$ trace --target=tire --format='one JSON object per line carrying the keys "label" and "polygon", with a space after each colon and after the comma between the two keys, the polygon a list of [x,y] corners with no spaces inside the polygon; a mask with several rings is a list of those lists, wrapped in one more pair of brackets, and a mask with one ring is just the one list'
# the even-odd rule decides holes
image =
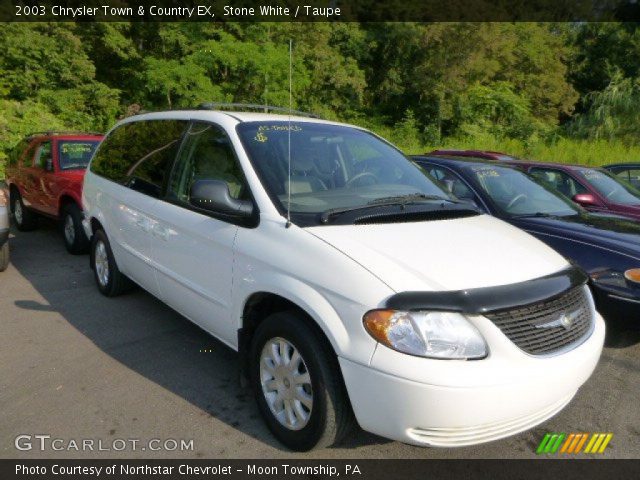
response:
{"label": "tire", "polygon": [[60,218],[60,227],[62,231],[65,246],[68,252],[75,255],[80,254],[87,253],[89,246],[89,241],[84,231],[82,224],[82,212],[76,203],[68,203],[62,210]]}
{"label": "tire", "polygon": [[8,267],[9,263],[9,245],[8,241],[1,247],[0,248],[0,272],[1,272],[5,271]]}
{"label": "tire", "polygon": [[103,230],[97,230],[92,237],[91,246],[91,266],[93,270],[96,283],[100,292],[107,297],[114,297],[129,291],[133,287],[133,283],[123,274],[119,270],[115,261],[107,236]]}
{"label": "tire", "polygon": [[[250,351],[250,381],[261,414],[271,432],[283,444],[293,451],[303,451],[330,446],[340,441],[350,430],[354,422],[353,415],[341,376],[337,358],[324,338],[307,324],[307,318],[295,311],[274,313],[260,323],[252,339]],[[279,365],[273,361],[284,351],[288,352],[283,356],[290,361]],[[297,350],[301,359],[295,368],[288,367]],[[287,419],[287,402],[291,412],[295,412],[295,422],[290,415]],[[285,396],[285,400],[277,400],[281,394]],[[297,384],[296,389],[290,387]],[[271,348],[275,344],[275,351]]]}
{"label": "tire", "polygon": [[20,194],[16,189],[12,189],[10,194],[11,200],[11,210],[17,228],[21,231],[29,231],[37,228],[37,217],[35,213],[25,207]]}

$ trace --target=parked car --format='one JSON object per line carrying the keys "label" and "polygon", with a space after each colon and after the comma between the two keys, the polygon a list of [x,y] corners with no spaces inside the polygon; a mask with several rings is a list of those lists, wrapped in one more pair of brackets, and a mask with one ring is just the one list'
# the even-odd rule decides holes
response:
{"label": "parked car", "polygon": [[635,187],[635,188],[640,189],[640,163],[619,163],[617,164],[612,164],[603,166],[603,168],[614,174],[617,177],[629,183]]}
{"label": "parked car", "polygon": [[133,281],[240,353],[240,361],[267,426],[282,443],[296,451],[335,443],[347,432],[353,415],[364,430],[416,445],[457,446],[486,442],[526,430],[559,412],[588,378],[598,361],[604,338],[604,324],[593,303],[585,274],[539,240],[452,197],[394,147],[362,128],[301,116],[203,110],[159,112],[130,117],[118,123],[107,135],[93,157],[84,182],[85,229],[92,240],[91,260],[98,289],[107,297],[122,293]]}
{"label": "parked car", "polygon": [[10,225],[9,220],[10,217],[9,212],[9,204],[6,192],[2,185],[0,185],[0,273],[6,270],[9,264],[9,245],[8,241],[9,237],[9,229]]}
{"label": "parked car", "polygon": [[577,165],[522,161],[506,162],[517,167],[544,182],[589,211],[607,213],[625,216],[640,221],[640,190],[627,183],[605,169],[588,167]]}
{"label": "parked car", "polygon": [[59,220],[66,248],[71,253],[76,254],[86,252],[88,248],[88,240],[82,227],[81,187],[86,167],[96,147],[104,136],[98,134],[52,132],[30,135],[18,144],[10,154],[6,171],[6,180],[9,186],[11,211],[18,229],[22,231],[32,230],[37,227],[38,216],[42,215]]}
{"label": "parked car", "polygon": [[486,159],[491,160],[498,160],[502,161],[519,160],[518,157],[495,151],[483,150],[461,150],[439,149],[425,154],[425,156],[446,156],[469,157]]}
{"label": "parked car", "polygon": [[598,310],[608,320],[640,326],[640,223],[617,216],[589,213],[542,183],[537,182],[514,167],[477,159],[430,157],[418,157],[414,160],[440,181],[445,183],[458,198],[471,202],[482,210],[532,234],[584,269],[589,275]]}

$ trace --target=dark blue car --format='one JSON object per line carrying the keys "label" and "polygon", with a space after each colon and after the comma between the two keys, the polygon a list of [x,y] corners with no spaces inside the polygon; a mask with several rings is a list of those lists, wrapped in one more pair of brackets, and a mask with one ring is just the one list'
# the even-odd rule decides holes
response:
{"label": "dark blue car", "polygon": [[532,234],[581,267],[589,274],[597,308],[605,318],[616,322],[623,321],[637,327],[640,323],[640,222],[615,216],[589,213],[560,194],[537,182],[521,171],[506,165],[484,160],[447,157],[414,156],[413,160],[439,181],[459,199],[473,203],[482,210]]}

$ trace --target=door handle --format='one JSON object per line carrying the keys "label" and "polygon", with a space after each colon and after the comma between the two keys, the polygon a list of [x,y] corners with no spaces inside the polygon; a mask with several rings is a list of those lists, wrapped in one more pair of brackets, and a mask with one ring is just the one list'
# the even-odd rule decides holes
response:
{"label": "door handle", "polygon": [[152,227],[151,231],[153,235],[165,241],[166,241],[168,236],[168,232],[167,229],[158,224],[156,224]]}
{"label": "door handle", "polygon": [[143,230],[143,231],[148,232],[150,231],[150,227],[148,221],[144,221],[146,220],[143,218],[139,218],[141,219],[136,220],[135,224]]}

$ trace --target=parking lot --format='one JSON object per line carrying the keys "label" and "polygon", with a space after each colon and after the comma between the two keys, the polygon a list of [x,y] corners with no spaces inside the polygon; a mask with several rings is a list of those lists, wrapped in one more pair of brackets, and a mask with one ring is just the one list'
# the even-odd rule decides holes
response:
{"label": "parking lot", "polygon": [[[95,287],[87,256],[69,256],[54,223],[42,220],[39,230],[27,233],[14,232],[10,240],[12,265],[0,277],[0,456],[6,458],[181,458],[528,458],[535,457],[535,449],[546,432],[612,432],[614,437],[602,458],[640,458],[640,333],[629,331],[608,335],[607,346],[593,376],[563,412],[533,430],[508,439],[474,447],[447,450],[412,447],[357,430],[338,447],[297,455],[282,448],[270,435],[259,416],[250,392],[238,386],[235,353],[142,290],[111,300],[100,295]],[[16,436],[45,434],[68,442],[92,439],[111,446],[114,439],[139,439],[142,445],[150,439],[193,440],[193,450],[154,451],[128,448],[121,451],[17,450],[14,444]]]}

